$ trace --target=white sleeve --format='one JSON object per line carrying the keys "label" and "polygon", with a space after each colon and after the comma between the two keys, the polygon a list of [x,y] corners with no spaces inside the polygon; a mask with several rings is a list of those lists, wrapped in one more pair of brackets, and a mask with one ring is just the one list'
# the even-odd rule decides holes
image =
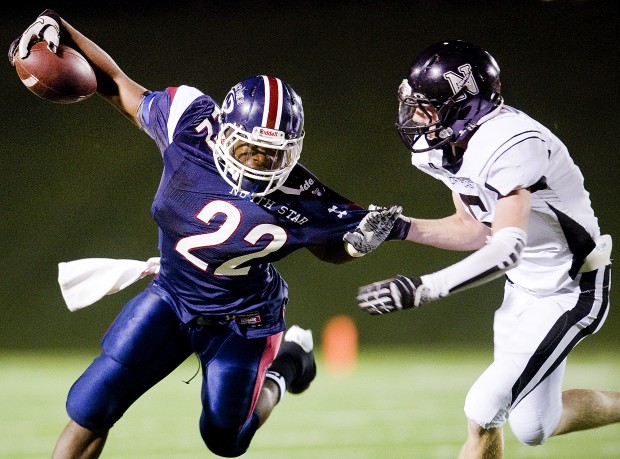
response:
{"label": "white sleeve", "polygon": [[428,290],[425,294],[429,300],[444,297],[455,292],[483,284],[499,277],[519,263],[522,251],[527,242],[527,234],[518,227],[509,227],[502,229],[493,235],[485,246],[459,262],[434,273],[422,276],[421,281]]}
{"label": "white sleeve", "polygon": [[507,196],[512,190],[527,188],[539,182],[547,170],[549,162],[549,155],[546,144],[538,132],[524,132],[514,138],[504,146],[505,150],[495,154],[493,161],[489,162],[486,171],[487,175],[485,181],[488,186],[498,191],[503,196]]}

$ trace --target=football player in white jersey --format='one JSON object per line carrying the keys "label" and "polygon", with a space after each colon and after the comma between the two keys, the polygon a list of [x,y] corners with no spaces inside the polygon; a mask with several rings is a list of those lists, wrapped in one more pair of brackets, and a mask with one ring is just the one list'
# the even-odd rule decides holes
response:
{"label": "football player in white jersey", "polygon": [[474,251],[468,257],[440,271],[418,277],[398,276],[361,287],[357,298],[361,309],[374,315],[415,307],[505,275],[505,295],[494,319],[494,360],[468,391],[464,408],[468,423],[468,436],[459,458],[501,458],[503,453],[503,425],[508,421],[516,437],[526,445],[541,445],[551,436],[620,422],[620,392],[578,389],[561,392],[567,355],[581,339],[598,331],[605,321],[609,306],[611,236],[602,235],[580,171],[571,158],[565,145],[548,129],[519,110],[505,105],[500,94],[500,70],[494,58],[479,46],[459,40],[437,43],[426,49],[413,61],[406,79],[400,84],[398,130],[410,152],[413,166],[443,182],[451,190],[456,212],[451,216],[434,220],[412,218],[407,240],[444,249]]}

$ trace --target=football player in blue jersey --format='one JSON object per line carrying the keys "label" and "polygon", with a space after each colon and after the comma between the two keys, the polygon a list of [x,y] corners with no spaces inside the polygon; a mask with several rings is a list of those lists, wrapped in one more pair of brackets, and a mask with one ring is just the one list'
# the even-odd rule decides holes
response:
{"label": "football player in blue jersey", "polygon": [[[502,458],[504,426],[508,421],[515,436],[526,445],[542,445],[550,436],[602,426],[620,421],[620,392],[583,389],[561,390],[568,354],[581,340],[601,329],[609,311],[612,237],[602,234],[580,171],[571,158],[565,145],[547,128],[519,110],[504,104],[500,91],[500,73],[498,64],[488,52],[473,43],[451,39],[428,47],[415,58],[399,88],[398,132],[411,154],[411,162],[417,168],[444,183],[451,191],[456,213],[441,219],[412,219],[407,240],[444,249],[474,251],[466,258],[441,270],[418,277],[398,276],[360,288],[358,299],[360,307],[373,316],[415,307],[505,276],[505,293],[494,319],[494,360],[468,391],[464,408],[468,423],[468,436],[458,458]],[[476,314],[472,309],[463,314]]]}
{"label": "football player in blue jersey", "polygon": [[163,159],[163,174],[150,211],[159,228],[160,271],[145,290],[127,303],[103,338],[101,353],[70,388],[66,405],[70,420],[57,443],[53,458],[93,458],[101,455],[109,430],[135,401],[194,353],[201,359],[202,377],[200,432],[207,447],[219,456],[237,457],[246,451],[254,434],[286,392],[302,393],[316,375],[311,332],[294,325],[285,332],[285,308],[288,296],[287,285],[272,263],[303,247],[325,262],[342,263],[365,254],[387,239],[404,239],[409,225],[396,206],[366,210],[330,189],[299,162],[304,136],[304,114],[301,100],[292,87],[274,76],[260,75],[245,79],[231,88],[221,107],[209,96],[187,85],[152,92],[128,77],[108,54],[51,10],[47,10],[10,46],[9,59],[27,56],[33,43],[45,40],[53,53],[60,41],[82,52],[97,74],[97,93],[154,139]]}

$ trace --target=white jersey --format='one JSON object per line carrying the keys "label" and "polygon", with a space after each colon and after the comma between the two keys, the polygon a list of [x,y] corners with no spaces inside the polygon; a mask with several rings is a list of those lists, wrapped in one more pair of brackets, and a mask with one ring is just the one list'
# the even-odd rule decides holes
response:
{"label": "white jersey", "polygon": [[498,199],[517,189],[529,189],[532,193],[532,207],[527,234],[527,245],[523,252],[520,264],[506,274],[510,281],[523,288],[541,295],[558,291],[572,283],[585,258],[593,248],[600,231],[580,170],[574,163],[565,146],[551,131],[524,113],[505,105],[498,115],[483,123],[469,141],[460,165],[451,170],[443,167],[443,150],[435,150],[412,154],[412,164],[422,171],[442,181],[459,196],[469,213],[479,221],[490,226],[493,220]]}

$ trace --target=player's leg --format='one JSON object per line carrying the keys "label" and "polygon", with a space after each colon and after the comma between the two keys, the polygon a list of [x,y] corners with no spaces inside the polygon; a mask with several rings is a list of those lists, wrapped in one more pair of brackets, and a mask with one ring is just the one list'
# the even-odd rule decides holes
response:
{"label": "player's leg", "polygon": [[[292,326],[287,332],[280,347],[281,333],[267,338],[246,339],[228,331],[212,330],[204,337],[211,342],[205,352],[200,354],[203,365],[203,410],[200,423],[201,433],[206,444],[213,453],[228,457],[239,456],[246,451],[257,429],[265,422],[285,391],[300,393],[306,389],[316,374],[311,331]],[[270,377],[265,377],[270,364]],[[279,373],[274,372],[271,368],[279,369]]]}
{"label": "player's leg", "polygon": [[226,325],[197,326],[193,333],[193,346],[202,363],[202,373],[203,377],[201,397],[203,410],[200,419],[200,431],[204,442],[213,453],[226,457],[235,457],[244,453],[260,423],[259,416],[255,411],[267,369],[277,353],[282,333],[266,337],[247,338],[235,333]]}
{"label": "player's leg", "polygon": [[[483,451],[490,438],[494,438],[489,431],[498,428],[506,422],[511,409],[517,407],[521,400],[533,391],[563,363],[566,356],[579,341],[599,328],[604,320],[607,310],[606,296],[594,294],[602,284],[595,279],[596,274],[584,275],[580,288],[574,293],[542,298],[536,297],[508,284],[502,307],[496,311],[494,326],[495,352],[494,361],[474,384],[468,393],[465,404],[465,412],[469,421],[482,429],[468,429],[467,447],[463,451]],[[559,418],[561,405],[556,403],[557,409],[543,418],[537,417],[536,412],[543,406],[553,406],[545,397],[538,399],[532,397],[529,403],[515,415],[520,417],[513,427],[528,426],[524,431],[515,431],[516,436],[524,438],[531,444],[540,444],[552,433]],[[556,400],[560,401],[561,373],[552,390],[542,388],[541,393],[554,396]],[[483,457],[487,454],[492,457],[493,451],[481,454],[461,457]],[[543,405],[531,402],[537,400],[548,401]],[[535,427],[535,422],[545,422]],[[495,448],[496,443],[490,442],[491,447]],[[537,431],[540,435],[532,436]]]}
{"label": "player's leg", "polygon": [[544,380],[511,411],[509,422],[514,433],[522,443],[530,445],[540,445],[549,437],[603,426],[620,422],[620,391],[598,391],[586,389],[573,389],[562,392],[562,382],[565,365],[565,361],[554,373]]}
{"label": "player's leg", "polygon": [[494,361],[479,377],[471,387],[466,397],[464,409],[467,420],[467,438],[459,454],[459,459],[492,458],[501,458],[503,454],[503,426],[507,420],[511,404],[512,388],[520,376],[527,360],[527,355],[518,363],[513,362],[511,357],[506,357],[503,349],[513,336],[520,312],[520,295],[516,289],[507,284],[502,305],[495,313],[494,328]]}
{"label": "player's leg", "polygon": [[71,420],[64,429],[56,445],[52,458],[55,459],[92,459],[99,458],[104,447],[108,435],[109,429],[93,430],[83,427]]}
{"label": "player's leg", "polygon": [[566,390],[562,394],[562,402],[563,406],[562,415],[553,435],[557,435],[604,426],[614,423],[620,422],[620,392],[616,391],[599,391],[583,389]]}
{"label": "player's leg", "polygon": [[[564,360],[555,369],[551,368],[546,371],[551,373],[520,402],[518,401],[510,416],[510,421],[513,432],[523,443],[533,445],[542,444],[550,436],[607,425],[620,420],[620,392],[608,392],[579,389],[562,392],[562,382],[566,360]],[[581,274],[580,282],[580,292],[577,297],[570,295],[559,295],[555,299],[566,311],[559,319],[550,332],[548,343],[559,342],[555,352],[565,356],[583,339],[601,329],[608,311],[609,276],[610,272],[608,268]],[[557,336],[551,335],[555,329]]]}
{"label": "player's leg", "polygon": [[465,402],[464,409],[467,420],[467,437],[458,457],[462,459],[492,459],[501,458],[503,453],[503,426],[507,419],[511,402],[511,389],[520,374],[517,365],[507,359],[496,359],[480,376],[468,391]]}
{"label": "player's leg", "polygon": [[[620,422],[620,391],[600,391],[584,389],[573,389],[562,392],[562,402],[563,408],[561,417],[553,435],[557,435],[604,426],[614,423]],[[594,294],[594,301],[604,303],[608,305],[611,274],[610,265],[603,269],[583,274],[582,277],[596,275],[597,279],[597,287]],[[604,324],[604,316],[592,333],[596,332]]]}
{"label": "player's leg", "polygon": [[509,421],[511,429],[519,441],[524,444],[534,446],[543,444],[549,438],[556,428],[562,413],[562,384],[566,366],[566,359],[547,377],[541,381],[539,385],[520,401],[511,411]]}
{"label": "player's leg", "polygon": [[474,458],[487,459],[501,459],[503,455],[504,442],[503,441],[503,429],[501,426],[493,428],[483,428],[473,421],[469,420],[467,425],[468,431],[467,440],[463,445],[457,459],[470,459]]}
{"label": "player's leg", "polygon": [[316,376],[316,366],[313,351],[313,340],[311,331],[303,329],[297,325],[293,325],[287,331],[277,356],[267,372],[267,378],[277,382],[280,389],[280,399],[284,394],[285,390],[291,393],[296,394],[304,392],[309,386]]}
{"label": "player's leg", "polygon": [[150,285],[146,290],[130,301],[120,313],[102,340],[102,352],[71,387],[67,399],[67,410],[71,421],[60,436],[53,457],[54,459],[75,457],[96,458],[101,453],[109,430],[135,400],[172,371],[190,355],[192,351],[180,321],[165,299],[165,293]]}
{"label": "player's leg", "polygon": [[296,325],[294,325],[287,330],[275,360],[269,367],[255,410],[259,418],[259,427],[265,422],[275,406],[282,398],[286,391],[296,394],[304,392],[316,376],[316,365],[313,350],[313,340],[311,331],[303,329]]}

